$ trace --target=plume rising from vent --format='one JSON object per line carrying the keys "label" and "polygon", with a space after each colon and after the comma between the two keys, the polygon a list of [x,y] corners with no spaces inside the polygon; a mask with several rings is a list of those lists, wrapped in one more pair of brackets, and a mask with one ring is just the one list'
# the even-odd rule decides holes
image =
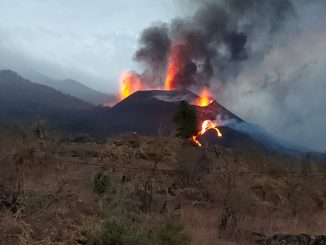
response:
{"label": "plume rising from vent", "polygon": [[[162,23],[156,24],[144,30],[140,39],[140,48],[136,51],[135,60],[142,63],[145,68],[141,75],[143,84],[156,87],[160,86],[165,89],[196,88],[210,85],[215,81],[224,82],[241,72],[241,63],[246,60],[261,55],[267,50],[272,41],[272,34],[278,31],[284,21],[294,13],[294,6],[290,0],[250,0],[246,1],[240,0],[221,1],[201,0],[193,16],[181,19],[176,19],[169,23]],[[255,47],[263,35],[264,36],[263,45],[259,44],[259,48]]]}

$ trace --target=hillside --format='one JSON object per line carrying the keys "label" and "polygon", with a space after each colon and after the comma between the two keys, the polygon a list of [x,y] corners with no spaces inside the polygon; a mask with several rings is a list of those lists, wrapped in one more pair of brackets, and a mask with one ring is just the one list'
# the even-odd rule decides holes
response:
{"label": "hillside", "polygon": [[325,244],[326,216],[326,200],[325,189],[326,179],[325,162],[312,160],[308,157],[286,157],[267,155],[255,150],[242,151],[219,147],[199,148],[175,137],[150,137],[133,134],[126,134],[99,142],[84,138],[61,138],[48,132],[45,138],[27,138],[21,144],[21,138],[5,137],[0,137],[0,244],[70,244],[175,245],[217,245],[254,244],[295,245]]}
{"label": "hillside", "polygon": [[71,96],[66,95],[54,89],[47,86],[37,84],[25,79],[14,72],[9,70],[0,70],[0,114],[2,119],[10,118],[20,120],[38,118],[44,119],[48,115],[55,112],[74,110],[83,110],[92,108],[92,105]]}
{"label": "hillside", "polygon": [[65,94],[73,96],[94,105],[99,105],[107,103],[115,100],[115,96],[110,94],[102,93],[93,89],[88,87],[80,82],[71,79],[59,80],[49,77],[37,72],[33,71],[26,72],[22,72],[23,76],[36,83],[45,85],[54,88],[59,91]]}

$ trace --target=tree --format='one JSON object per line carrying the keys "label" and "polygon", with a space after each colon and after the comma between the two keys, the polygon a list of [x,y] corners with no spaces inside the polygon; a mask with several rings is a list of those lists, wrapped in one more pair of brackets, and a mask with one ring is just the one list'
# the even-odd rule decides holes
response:
{"label": "tree", "polygon": [[177,136],[185,138],[189,138],[192,136],[197,134],[198,126],[197,117],[197,113],[195,108],[184,101],[181,101],[178,107],[177,112],[174,118],[174,122],[176,123],[177,132]]}

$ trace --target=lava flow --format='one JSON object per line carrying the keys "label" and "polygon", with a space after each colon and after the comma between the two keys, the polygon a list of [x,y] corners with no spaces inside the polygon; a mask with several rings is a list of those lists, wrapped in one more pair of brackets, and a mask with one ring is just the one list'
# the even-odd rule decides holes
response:
{"label": "lava flow", "polygon": [[[199,146],[203,146],[202,145],[198,139],[198,137],[202,135],[207,131],[211,129],[215,130],[218,137],[222,137],[222,133],[221,132],[218,128],[218,124],[217,121],[207,120],[206,120],[202,123],[201,127],[201,131],[196,135],[193,135],[191,138],[192,141]],[[205,107],[212,103],[213,101],[211,94],[211,93],[208,88],[204,87],[201,92],[200,95],[200,97],[192,102],[193,105],[196,105],[201,107]]]}
{"label": "lava flow", "polygon": [[191,140],[199,146],[201,146],[203,145],[199,142],[198,137],[202,135],[206,132],[211,129],[215,130],[218,137],[222,137],[222,133],[221,132],[218,128],[218,125],[216,121],[208,120],[206,120],[202,123],[201,130],[196,136],[192,136]]}
{"label": "lava flow", "polygon": [[133,93],[137,91],[142,90],[143,88],[140,78],[136,75],[131,72],[127,72],[127,73],[122,74],[120,81],[119,88],[119,99],[121,100],[127,97]]}

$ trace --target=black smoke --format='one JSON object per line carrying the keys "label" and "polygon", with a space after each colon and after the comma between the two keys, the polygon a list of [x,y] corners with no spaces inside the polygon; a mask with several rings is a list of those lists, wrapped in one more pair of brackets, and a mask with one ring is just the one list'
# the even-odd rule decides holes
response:
{"label": "black smoke", "polygon": [[[178,73],[175,77],[174,83],[176,88],[182,88],[200,85],[200,86],[209,84],[213,78],[218,78],[219,81],[224,82],[230,78],[238,75],[241,70],[241,65],[244,61],[263,54],[272,44],[274,34],[281,30],[282,25],[286,20],[295,15],[294,6],[290,0],[213,0],[197,0],[195,5],[199,7],[191,18],[176,19],[168,24],[156,24],[143,31],[140,40],[140,46],[135,55],[135,59],[145,65],[144,76],[157,83],[155,76],[160,78],[161,83],[167,69],[169,52],[173,44],[179,44],[183,51],[179,53],[184,53],[184,57],[179,57],[182,62],[178,61]],[[189,4],[194,3],[194,0],[188,0]],[[258,42],[264,42],[263,45]],[[260,46],[257,50],[256,46]]]}
{"label": "black smoke", "polygon": [[143,32],[140,39],[140,48],[136,51],[135,58],[136,61],[144,63],[147,68],[142,76],[145,81],[149,83],[162,83],[162,78],[163,72],[165,72],[171,41],[168,34],[169,30],[167,24],[160,23],[146,29]]}

